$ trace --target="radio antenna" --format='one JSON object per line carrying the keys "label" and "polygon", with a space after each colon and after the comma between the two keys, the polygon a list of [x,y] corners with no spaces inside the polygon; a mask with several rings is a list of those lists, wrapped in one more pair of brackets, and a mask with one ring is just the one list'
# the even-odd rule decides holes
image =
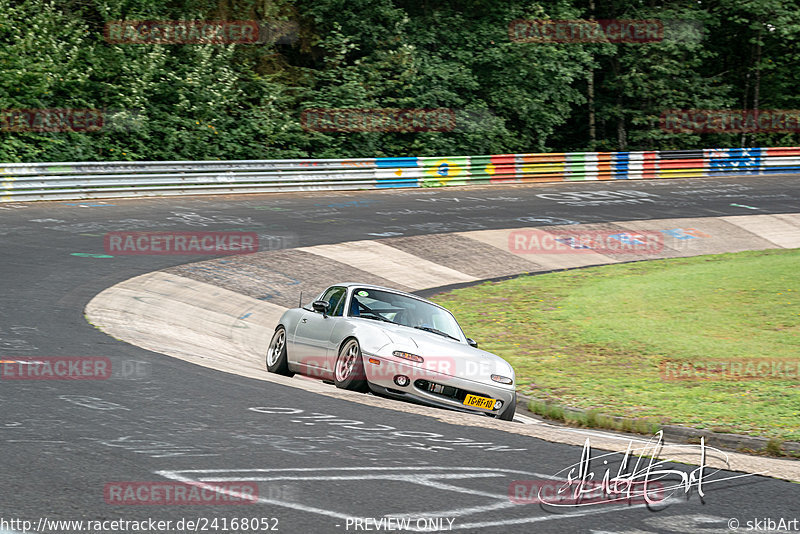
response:
{"label": "radio antenna", "polygon": [[301,289],[299,303],[298,307],[301,308],[302,308],[302,291]]}

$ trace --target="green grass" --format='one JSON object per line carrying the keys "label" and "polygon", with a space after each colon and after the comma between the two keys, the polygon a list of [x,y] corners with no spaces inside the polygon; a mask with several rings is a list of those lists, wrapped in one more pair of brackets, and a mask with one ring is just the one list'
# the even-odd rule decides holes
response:
{"label": "green grass", "polygon": [[[518,278],[502,282],[486,283],[437,296],[433,299],[453,311],[467,334],[479,341],[482,348],[506,358],[515,368],[519,390],[540,399],[595,411],[599,414],[641,418],[651,421],[800,441],[800,384],[796,364],[800,362],[800,249],[737,253],[612,265]],[[732,361],[758,359],[795,363],[795,376],[781,379],[734,379],[729,377],[682,380],[663,380],[658,366],[668,362],[699,362],[711,359]]]}

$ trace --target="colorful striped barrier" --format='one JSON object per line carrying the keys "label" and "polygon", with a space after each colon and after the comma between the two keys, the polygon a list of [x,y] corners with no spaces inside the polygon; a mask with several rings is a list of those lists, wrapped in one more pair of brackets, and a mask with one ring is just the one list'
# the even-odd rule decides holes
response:
{"label": "colorful striped barrier", "polygon": [[688,178],[707,176],[752,175],[800,173],[800,147],[776,147],[772,148],[729,148],[665,151],[546,153],[473,156],[364,158],[356,159],[213,161],[34,163],[0,164],[0,202],[18,201],[256,192],[459,186],[475,184],[488,184],[643,179]]}

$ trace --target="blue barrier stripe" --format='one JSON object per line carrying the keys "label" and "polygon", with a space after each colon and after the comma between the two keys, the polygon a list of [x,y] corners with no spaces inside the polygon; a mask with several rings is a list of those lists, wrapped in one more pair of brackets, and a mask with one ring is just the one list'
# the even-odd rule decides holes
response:
{"label": "blue barrier stripe", "polygon": [[388,157],[386,158],[376,158],[375,160],[377,167],[419,167],[418,158],[414,157]]}

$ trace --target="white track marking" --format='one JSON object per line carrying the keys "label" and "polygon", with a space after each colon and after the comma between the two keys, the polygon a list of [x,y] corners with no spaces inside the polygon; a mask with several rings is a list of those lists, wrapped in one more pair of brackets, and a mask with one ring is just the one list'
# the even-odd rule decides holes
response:
{"label": "white track marking", "polygon": [[[532,479],[563,480],[552,476],[519,470],[473,467],[425,467],[350,467],[251,469],[209,469],[166,471],[159,471],[155,473],[168,479],[191,484],[212,484],[216,482],[239,481],[244,482],[305,481],[338,483],[337,488],[344,481],[354,481],[362,485],[371,481],[387,481],[404,482],[429,488],[487,498],[490,503],[443,510],[417,511],[417,517],[465,517],[524,506],[512,503],[507,494],[491,493],[439,482],[443,480],[466,480],[480,478],[509,478],[517,476]],[[453,530],[474,529],[531,523],[646,508],[647,504],[612,506],[603,508],[585,509],[573,513],[541,515],[458,524],[453,525]],[[256,501],[262,504],[284,507],[343,520],[359,518],[343,512],[279,499],[259,497]],[[413,514],[379,513],[375,514],[384,517],[408,517]],[[236,496],[234,491],[219,488],[210,488],[215,491]],[[670,504],[677,504],[686,501],[671,498],[664,501]],[[541,511],[541,507],[529,506],[526,510]]]}
{"label": "white track marking", "polygon": [[516,413],[514,416],[513,420],[519,422],[523,424],[544,424],[543,422],[537,419]]}

